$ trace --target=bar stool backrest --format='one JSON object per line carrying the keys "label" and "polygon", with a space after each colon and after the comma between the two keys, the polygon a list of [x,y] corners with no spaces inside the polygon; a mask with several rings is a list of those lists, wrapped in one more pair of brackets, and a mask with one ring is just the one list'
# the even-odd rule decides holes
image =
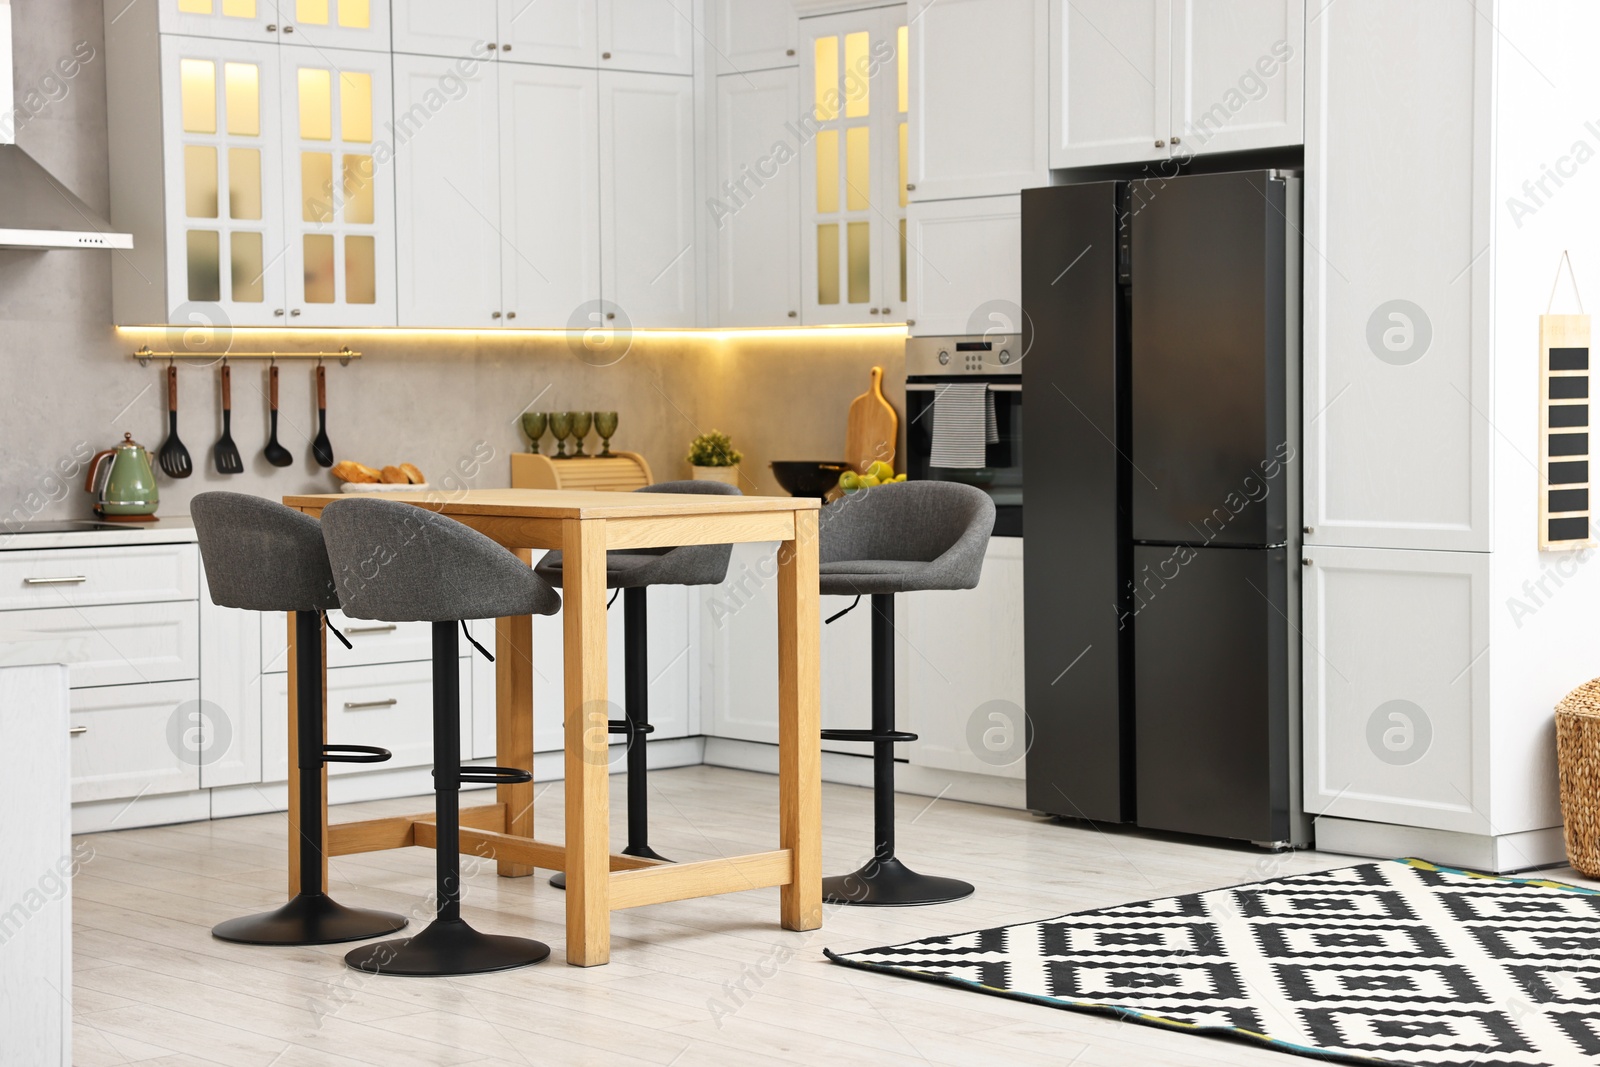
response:
{"label": "bar stool backrest", "polygon": [[[623,550],[627,554],[655,554],[661,557],[660,563],[650,568],[648,585],[704,585],[721,583],[725,577],[731,557],[732,546],[728,544],[679,546],[663,549]],[[650,484],[635,492],[713,495],[742,495],[737,487],[722,482],[693,480],[679,480]]]}
{"label": "bar stool backrest", "polygon": [[877,560],[928,563],[928,568],[919,568],[913,587],[923,589],[958,589],[975,587],[979,579],[986,547],[993,529],[995,513],[992,497],[975,487],[956,482],[916,481],[890,484],[860,490],[823,509],[819,526],[819,557],[822,564]]}
{"label": "bar stool backrest", "polygon": [[196,495],[190,505],[211,598],[219,606],[266,612],[328,610],[339,606],[320,524],[309,516],[274,501],[235,492],[214,491]]}
{"label": "bar stool backrest", "polygon": [[323,509],[321,527],[343,611],[351,617],[395,622],[412,621],[437,622],[554,613],[560,608],[560,595],[513,553],[466,525],[415,505],[369,498],[335,500]]}

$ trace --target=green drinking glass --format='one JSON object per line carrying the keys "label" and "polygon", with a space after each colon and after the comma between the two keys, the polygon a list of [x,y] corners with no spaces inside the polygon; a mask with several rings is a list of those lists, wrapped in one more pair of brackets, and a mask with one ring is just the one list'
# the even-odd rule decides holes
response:
{"label": "green drinking glass", "polygon": [[610,439],[615,433],[618,423],[618,413],[614,411],[604,412],[598,411],[593,413],[594,427],[602,439],[602,449],[598,455],[602,458],[608,458],[613,456],[609,446]]}
{"label": "green drinking glass", "polygon": [[557,450],[553,458],[571,458],[565,451],[565,441],[572,429],[571,412],[549,412],[548,417],[549,428],[557,443]]}
{"label": "green drinking glass", "polygon": [[530,444],[530,451],[534,454],[540,454],[540,448],[539,443],[546,430],[548,423],[548,414],[541,412],[524,412],[520,418],[521,426]]}
{"label": "green drinking glass", "polygon": [[584,448],[584,440],[590,431],[592,424],[592,413],[587,411],[573,411],[567,413],[571,423],[571,430],[575,445],[575,451],[572,458],[588,458]]}

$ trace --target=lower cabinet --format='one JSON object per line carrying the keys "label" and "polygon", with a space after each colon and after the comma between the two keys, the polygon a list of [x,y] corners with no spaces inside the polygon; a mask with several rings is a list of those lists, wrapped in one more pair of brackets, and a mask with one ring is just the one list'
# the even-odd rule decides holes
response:
{"label": "lower cabinet", "polygon": [[200,711],[198,681],[185,681],[73,689],[70,698],[72,802],[120,799],[189,791],[200,788],[200,754],[204,749],[204,721]]}
{"label": "lower cabinet", "polygon": [[910,331],[913,335],[943,336],[992,332],[1020,333],[1021,269],[1020,194],[912,203],[908,206],[909,243],[919,251],[907,261]]}
{"label": "lower cabinet", "polygon": [[1479,834],[1492,833],[1489,816],[1489,556],[1481,553],[1307,547],[1303,577],[1304,801],[1311,814]]}

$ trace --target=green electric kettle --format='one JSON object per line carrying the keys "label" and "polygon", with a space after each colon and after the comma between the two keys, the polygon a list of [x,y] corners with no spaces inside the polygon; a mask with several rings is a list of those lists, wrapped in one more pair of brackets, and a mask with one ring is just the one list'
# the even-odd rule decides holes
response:
{"label": "green electric kettle", "polygon": [[94,510],[104,520],[125,522],[154,521],[159,499],[155,476],[147,451],[126,432],[123,442],[113,448],[97,452],[89,462],[85,490],[96,495]]}

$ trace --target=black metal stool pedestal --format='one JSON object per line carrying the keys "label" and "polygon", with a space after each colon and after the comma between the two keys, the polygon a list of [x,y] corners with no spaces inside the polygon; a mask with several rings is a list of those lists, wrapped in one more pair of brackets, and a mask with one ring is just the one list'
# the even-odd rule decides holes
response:
{"label": "black metal stool pedestal", "polygon": [[434,776],[436,797],[436,919],[413,937],[374,943],[351,951],[345,957],[347,965],[370,973],[407,976],[451,976],[496,971],[537,963],[550,956],[550,946],[534,939],[481,933],[461,919],[459,792],[462,783],[528,782],[533,778],[530,772],[513,768],[461,766],[457,621],[433,621]]}
{"label": "black metal stool pedestal", "polygon": [[244,494],[211,491],[194,497],[191,507],[212,599],[221,606],[265,612],[295,612],[298,718],[295,724],[298,750],[300,830],[298,841],[300,890],[287,904],[273,911],[225,921],[213,928],[212,935],[224,941],[260,945],[317,945],[355,941],[394,933],[408,925],[406,917],[391,912],[344,907],[323,892],[325,787],[323,770],[329,762],[378,763],[392,758],[387,750],[371,746],[325,745],[322,652],[323,611],[338,605],[320,527],[314,519],[277,503]]}
{"label": "black metal stool pedestal", "polygon": [[823,899],[825,903],[871,906],[911,906],[947,902],[973,894],[974,885],[957,879],[919,874],[908,867],[895,855],[894,744],[917,741],[918,734],[895,730],[895,694],[893,648],[894,626],[894,594],[871,595],[872,726],[869,730],[823,729],[823,740],[873,743],[874,776],[874,855],[865,865],[850,874],[823,878]]}

